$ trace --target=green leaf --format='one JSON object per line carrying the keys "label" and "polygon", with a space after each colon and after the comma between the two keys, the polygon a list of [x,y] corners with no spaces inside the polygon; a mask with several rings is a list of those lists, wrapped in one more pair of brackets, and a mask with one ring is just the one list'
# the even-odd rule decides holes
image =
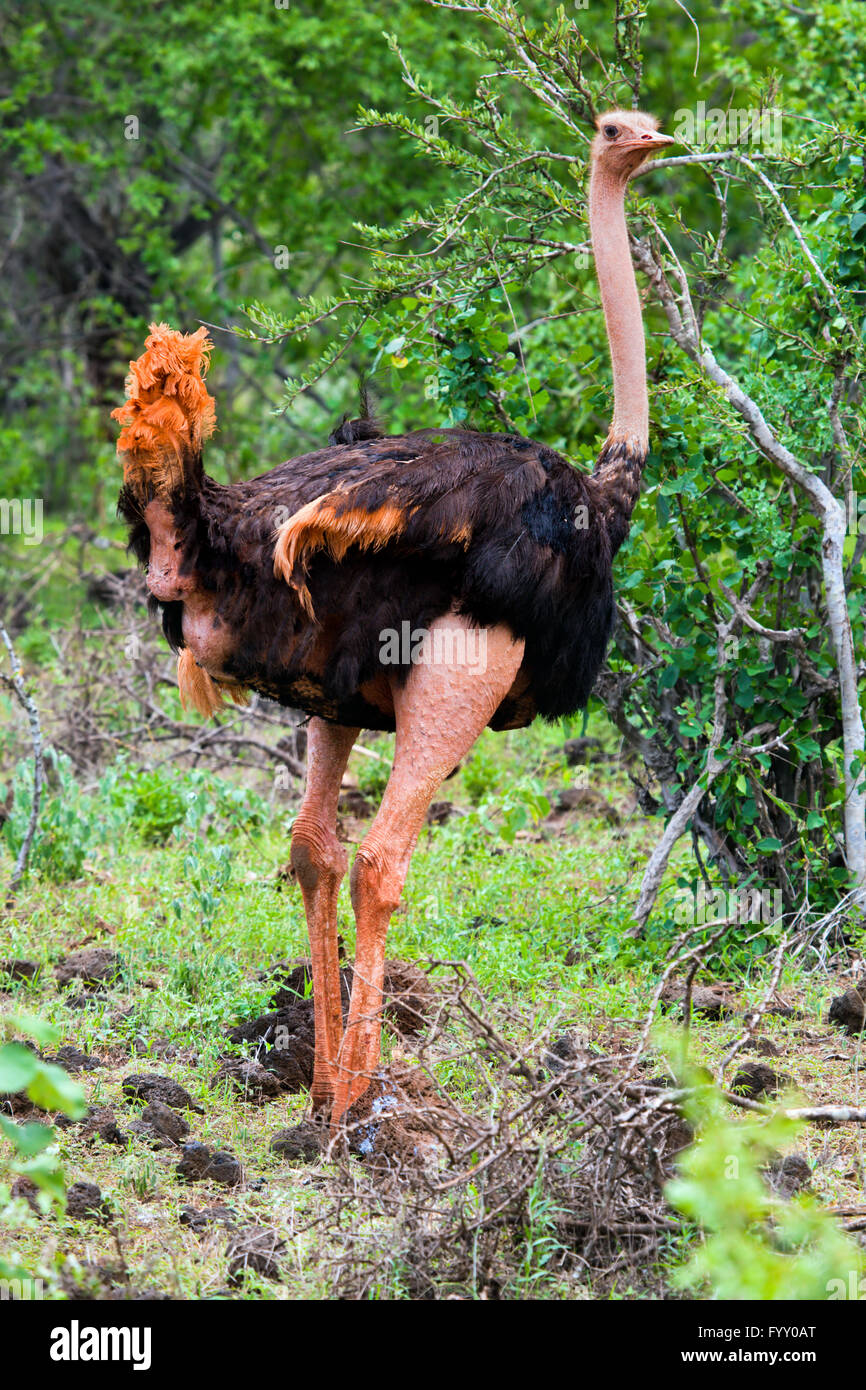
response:
{"label": "green leaf", "polygon": [[61,1202],[65,1201],[66,1191],[62,1171],[55,1155],[43,1152],[34,1158],[17,1165],[17,1171],[23,1175],[28,1177],[57,1201]]}
{"label": "green leaf", "polygon": [[27,1095],[36,1105],[45,1110],[58,1109],[74,1118],[79,1118],[85,1114],[87,1108],[85,1094],[81,1086],[70,1078],[62,1068],[52,1064],[42,1064],[39,1072],[27,1087]]}
{"label": "green leaf", "polygon": [[37,1122],[18,1124],[4,1116],[0,1116],[0,1131],[13,1145],[22,1157],[29,1158],[43,1151],[54,1139],[54,1132],[51,1127]]}
{"label": "green leaf", "polygon": [[759,841],[756,847],[759,852],[765,854],[776,853],[782,849],[782,843],[778,838],[767,836]]}
{"label": "green leaf", "polygon": [[31,1082],[36,1075],[40,1065],[39,1060],[29,1049],[18,1043],[9,1043],[0,1049],[0,1093],[14,1094],[24,1090]]}
{"label": "green leaf", "polygon": [[24,1033],[43,1046],[53,1044],[58,1041],[60,1034],[56,1026],[48,1021],[31,1014],[23,1013],[16,1013],[7,1016],[5,1020],[15,1031]]}

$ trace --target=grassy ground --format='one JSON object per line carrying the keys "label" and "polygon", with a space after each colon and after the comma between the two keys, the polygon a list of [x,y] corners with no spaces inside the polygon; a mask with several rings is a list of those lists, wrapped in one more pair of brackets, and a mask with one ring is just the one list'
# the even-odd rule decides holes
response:
{"label": "grassy ground", "polygon": [[[135,1287],[194,1299],[226,1291],[225,1232],[197,1236],[178,1222],[182,1206],[229,1202],[239,1218],[279,1230],[288,1248],[282,1283],[247,1276],[244,1295],[277,1298],[327,1295],[327,1286],[294,1233],[314,1211],[323,1161],[287,1165],[268,1151],[275,1130],[304,1117],[306,1096],[284,1097],[262,1107],[243,1103],[226,1087],[210,1088],[228,1025],[266,1010],[269,990],[256,973],[277,958],[303,954],[305,929],[298,890],[276,874],[286,855],[291,805],[267,813],[255,802],[251,825],[233,800],[228,815],[205,811],[195,829],[180,823],[163,843],[148,843],[155,833],[144,814],[89,846],[82,874],[70,883],[31,879],[8,924],[8,955],[32,958],[44,967],[40,983],[14,985],[3,997],[5,1010],[24,1009],[55,1021],[64,1040],[103,1060],[103,1068],[80,1076],[91,1104],[112,1104],[121,1123],[135,1111],[122,1099],[120,1082],[131,1071],[157,1070],[181,1081],[205,1113],[192,1118],[194,1138],[239,1156],[249,1181],[229,1194],[216,1183],[187,1186],[175,1176],[176,1150],[153,1151],[137,1137],[118,1147],[71,1127],[59,1132],[59,1149],[68,1180],[96,1181],[117,1213],[119,1238],[97,1222],[24,1217],[19,1202],[2,1234],[5,1251],[52,1280],[60,1254],[71,1267],[125,1264]],[[541,810],[569,780],[558,731],[541,728],[497,738],[486,735],[476,756],[446,788],[449,800],[466,813],[424,833],[389,941],[389,954],[412,960],[465,959],[490,997],[518,1003],[529,1028],[575,1029],[602,1050],[637,1037],[659,971],[651,953],[625,941],[634,877],[651,837],[618,762],[593,775],[593,788],[620,813],[620,826],[595,813],[573,813],[551,833],[544,821],[506,825],[509,804]],[[814,1103],[858,1099],[858,1046],[821,1023],[839,981],[823,976],[786,978],[782,993],[803,1017],[767,1019],[761,1031],[780,1049],[779,1069]],[[855,1204],[860,1200],[863,1158],[858,1132],[811,1129],[799,1143],[814,1169],[814,1186],[830,1203]],[[83,944],[109,945],[121,954],[124,978],[90,1008],[72,1008],[52,980],[52,966]],[[695,1024],[692,1059],[712,1066],[739,1031],[735,1020]],[[764,972],[759,964],[735,991],[742,1006],[758,998]],[[348,954],[352,953],[352,918],[345,892],[339,916]],[[351,771],[367,787],[375,761],[355,754]],[[216,847],[231,859],[217,864],[224,883],[215,886],[212,869]],[[352,816],[343,829],[354,838],[363,833],[363,820]]]}
{"label": "grassy ground", "polygon": [[[304,1118],[304,1093],[253,1105],[211,1079],[226,1048],[225,1027],[267,1011],[270,989],[259,973],[275,961],[305,954],[306,933],[299,891],[279,870],[286,860],[299,787],[238,771],[238,776],[142,768],[128,758],[88,780],[54,770],[36,865],[4,922],[4,957],[34,960],[42,969],[35,982],[0,980],[2,1013],[34,1013],[56,1024],[60,1042],[75,1045],[104,1064],[78,1076],[91,1105],[112,1105],[126,1141],[113,1145],[75,1125],[57,1130],[57,1145],[66,1180],[98,1183],[114,1214],[111,1223],[32,1213],[24,1200],[0,1202],[0,1253],[42,1276],[52,1294],[76,1284],[104,1297],[111,1280],[94,1272],[98,1266],[122,1267],[134,1289],[176,1297],[327,1297],[331,1289],[319,1233],[310,1231],[330,1169],[324,1159],[288,1164],[268,1148],[274,1132]],[[564,738],[583,731],[542,726],[504,735],[485,734],[474,753],[439,795],[453,807],[449,820],[424,831],[388,941],[388,955],[418,962],[467,962],[494,1009],[503,1006],[520,1046],[571,1031],[600,1053],[628,1049],[639,1036],[674,928],[661,910],[644,942],[628,935],[640,872],[661,825],[641,815],[613,733],[599,715],[587,732],[600,737],[604,760],[571,768],[563,751]],[[825,1023],[830,998],[851,981],[840,973],[789,968],[779,987],[794,1016],[764,1018],[760,1031],[779,1052],[772,1062],[786,1085],[813,1103],[860,1103],[860,1044]],[[130,1071],[168,1074],[183,1083],[204,1113],[189,1113],[192,1138],[238,1155],[246,1181],[232,1190],[210,1182],[187,1185],[176,1176],[177,1149],[154,1149],[126,1128],[142,1106],[124,1100],[120,1082]],[[224,1229],[197,1235],[178,1218],[187,1205],[229,1204],[239,1223],[266,1225],[286,1241],[279,1280],[249,1274],[241,1285],[229,1286]],[[795,1142],[812,1169],[812,1188],[823,1202],[852,1209],[861,1205],[864,1155],[859,1128],[808,1128]],[[724,980],[738,1010],[759,1001],[766,986],[772,927],[755,947],[746,928],[733,931],[697,978]],[[350,762],[348,781],[356,792],[340,828],[351,850],[370,821],[362,797],[374,805],[388,768],[388,738],[369,738]],[[53,970],[70,952],[89,945],[118,951],[123,975],[85,1007],[75,1006],[75,988],[58,989]],[[743,1026],[733,1014],[717,1022],[696,1018],[690,1039],[691,1061],[714,1068]],[[665,1290],[670,1273],[688,1253],[693,1237],[686,1228],[663,1247],[659,1267],[643,1286],[607,1284],[603,1295],[632,1297]],[[531,1297],[598,1297],[589,1279],[555,1275],[532,1279]],[[474,1096],[472,1072],[443,1061],[437,1078],[468,1109]],[[354,952],[354,928],[345,885],[338,915],[348,957]],[[385,1030],[384,1055],[413,1062],[413,1045]],[[694,872],[685,844],[669,875]],[[0,847],[0,878],[7,879],[12,863],[8,845]],[[556,809],[568,791],[580,793],[572,810]],[[378,1293],[391,1297],[400,1287],[385,1277]],[[31,656],[48,639],[30,635]],[[528,1296],[515,1285],[504,1296]]]}

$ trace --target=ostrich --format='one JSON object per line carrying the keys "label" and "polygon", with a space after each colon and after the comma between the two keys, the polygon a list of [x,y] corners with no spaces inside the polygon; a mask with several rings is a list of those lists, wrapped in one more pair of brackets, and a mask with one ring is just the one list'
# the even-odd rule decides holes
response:
{"label": "ostrich", "polygon": [[[210,345],[204,327],[187,336],[153,325],[143,355],[130,366],[126,402],[112,413],[123,426],[117,445],[125,471],[119,506],[168,641],[177,652],[181,699],[206,716],[253,690],[309,715],[307,786],[292,833],[291,861],[303,898],[312,958],[315,1038],[312,1108],[334,1131],[378,1070],[386,934],[434,791],[467,754],[485,727],[501,731],[572,713],[585,705],[604,656],[613,621],[612,560],[628,532],[648,445],[648,407],[643,326],[624,213],[626,182],[647,158],[672,141],[646,113],[614,110],[600,117],[591,147],[589,222],[613,366],[614,414],[594,472],[583,475],[556,453],[528,438],[455,429],[423,429],[401,436],[384,436],[370,418],[343,423],[326,448],[288,461],[252,480],[223,487],[203,473],[202,444],[215,426],[214,404],[203,381]],[[338,959],[337,900],[348,857],[336,834],[337,799],[350,752],[362,728],[396,731],[394,762],[381,805],[351,867],[350,887],[357,934],[351,1001],[344,1028]],[[397,632],[421,633],[421,652],[395,649],[383,637]]]}

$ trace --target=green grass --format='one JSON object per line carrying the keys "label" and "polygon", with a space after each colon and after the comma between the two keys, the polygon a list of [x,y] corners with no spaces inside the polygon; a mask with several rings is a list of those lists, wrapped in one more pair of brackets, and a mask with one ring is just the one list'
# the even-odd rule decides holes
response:
{"label": "green grass", "polygon": [[[23,1202],[2,1201],[4,1150],[0,1154],[0,1250],[43,1277],[54,1292],[64,1268],[124,1260],[135,1288],[169,1291],[174,1297],[328,1297],[332,1285],[315,1236],[297,1234],[318,1213],[324,1162],[288,1166],[268,1149],[273,1132],[304,1117],[306,1096],[288,1096],[257,1108],[209,1082],[226,1047],[224,1028],[265,1010],[270,992],[257,973],[277,959],[306,954],[307,936],[299,889],[276,873],[287,858],[298,790],[279,792],[268,776],[245,767],[230,777],[162,765],[160,748],[141,744],[82,786],[62,760],[52,762],[33,869],[6,918],[3,956],[36,959],[45,969],[35,985],[18,984],[0,998],[2,1013],[24,1010],[56,1023],[61,1039],[102,1057],[105,1067],[79,1077],[90,1102],[114,1105],[122,1130],[133,1111],[121,1097],[120,1082],[130,1071],[160,1070],[181,1080],[206,1113],[190,1117],[193,1138],[234,1151],[256,1185],[229,1192],[211,1183],[185,1187],[173,1173],[177,1155],[131,1138],[126,1149],[83,1138],[76,1127],[57,1130],[57,1150],[68,1180],[95,1180],[114,1205],[118,1233],[58,1215],[36,1219]],[[423,831],[388,939],[389,957],[465,962],[524,1048],[546,1030],[576,1029],[603,1052],[630,1047],[638,1037],[675,928],[662,903],[643,942],[629,935],[641,871],[662,827],[639,812],[615,734],[598,711],[588,725],[545,726],[499,735],[487,731],[458,772],[436,795],[459,810],[448,823]],[[814,1103],[859,1101],[859,1044],[840,1037],[822,1021],[842,978],[794,965],[783,973],[780,990],[804,1014],[801,1020],[766,1019],[760,1030],[783,1049],[777,1067]],[[249,1277],[241,1288],[227,1290],[224,1232],[198,1237],[177,1220],[186,1205],[230,1204],[242,1220],[276,1227],[288,1246],[282,1283]],[[865,1163],[859,1131],[812,1129],[796,1141],[815,1168],[815,1188],[833,1204],[859,1204]],[[558,1278],[547,1269],[552,1217],[541,1187],[529,1200],[524,1252],[509,1297],[584,1298],[597,1296],[585,1281]],[[588,786],[617,808],[619,825],[583,808],[553,832],[544,820],[559,793],[576,780],[561,751],[564,739],[586,731],[600,738],[613,759],[588,769]],[[95,1006],[75,1009],[55,986],[52,967],[69,952],[86,944],[112,947],[120,953],[124,974]],[[775,928],[754,944],[746,928],[730,932],[698,976],[729,980],[742,1008],[762,998]],[[0,881],[5,881],[28,802],[27,766],[13,769],[24,745],[11,720],[0,742],[5,777],[18,782],[13,813],[0,837]],[[387,775],[392,739],[377,736],[352,755],[348,774],[375,804]],[[696,1018],[690,1042],[693,1063],[716,1066],[742,1025],[734,1017],[715,1024]],[[441,1059],[433,1070],[457,1102],[471,1110],[483,1061]],[[687,1231],[666,1241],[662,1273],[670,1288],[696,1237]],[[406,1273],[396,1261],[377,1286],[379,1297],[406,1295]],[[355,948],[347,880],[337,913],[348,956]],[[686,839],[671,861],[668,883],[695,875]],[[412,1058],[412,1047],[385,1032],[384,1053]],[[33,629],[27,653],[51,653],[45,628]],[[43,705],[51,688],[51,664],[34,668]],[[347,818],[351,853],[370,823]],[[641,1297],[626,1277],[604,1296]],[[180,718],[175,691],[161,687],[160,700]],[[72,599],[48,588],[61,619]],[[65,554],[67,587],[75,583]],[[81,567],[105,562],[94,553]]]}

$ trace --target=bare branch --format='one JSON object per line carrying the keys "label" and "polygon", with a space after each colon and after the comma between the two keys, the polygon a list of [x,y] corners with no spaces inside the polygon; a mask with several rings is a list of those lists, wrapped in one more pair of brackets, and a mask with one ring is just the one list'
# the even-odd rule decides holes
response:
{"label": "bare branch", "polygon": [[6,892],[5,905],[9,907],[24,876],[37,825],[44,780],[43,749],[41,728],[37,706],[25,687],[22,670],[10,637],[5,627],[0,623],[0,635],[10,657],[11,677],[4,679],[7,685],[12,689],[25,712],[29,722],[34,761],[33,790],[29,820]]}

